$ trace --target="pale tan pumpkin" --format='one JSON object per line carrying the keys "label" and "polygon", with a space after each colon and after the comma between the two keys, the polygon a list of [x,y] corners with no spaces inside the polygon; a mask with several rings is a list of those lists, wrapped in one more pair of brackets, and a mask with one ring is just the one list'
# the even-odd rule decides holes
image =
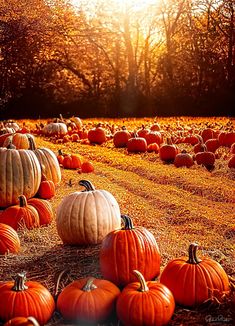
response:
{"label": "pale tan pumpkin", "polygon": [[42,172],[45,176],[47,180],[51,180],[56,184],[60,183],[61,179],[61,170],[56,156],[50,149],[46,148],[35,148],[35,143],[31,141],[31,146],[30,148],[35,154],[38,159],[41,166]]}
{"label": "pale tan pumpkin", "polygon": [[61,122],[53,122],[48,124],[43,128],[42,133],[46,136],[55,136],[53,135],[61,136],[66,135],[68,131],[66,124]]}
{"label": "pale tan pumpkin", "polygon": [[28,199],[32,197],[37,193],[41,180],[41,168],[38,160],[36,156],[32,151],[23,149],[17,150],[15,148],[0,148],[0,207],[7,207],[18,203],[18,196],[23,195]]}
{"label": "pale tan pumpkin", "polygon": [[90,182],[82,179],[79,184],[85,187],[85,191],[76,192],[72,193],[63,199],[57,209],[57,214],[56,218],[57,230],[60,237],[65,244],[74,244],[78,245],[83,244],[95,244],[100,243],[107,234],[112,231],[121,227],[121,221],[119,205],[111,193],[105,190],[96,190]]}

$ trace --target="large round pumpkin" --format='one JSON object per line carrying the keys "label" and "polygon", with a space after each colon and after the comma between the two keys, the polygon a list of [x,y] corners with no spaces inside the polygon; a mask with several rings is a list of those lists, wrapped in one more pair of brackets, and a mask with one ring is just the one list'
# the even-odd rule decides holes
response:
{"label": "large round pumpkin", "polygon": [[125,215],[121,215],[124,222],[124,227],[120,229],[110,232],[103,240],[100,252],[100,264],[101,272],[104,278],[109,280],[119,286],[124,286],[129,283],[135,281],[135,275],[131,272],[135,269],[139,270],[144,276],[146,280],[151,280],[160,274],[160,255],[157,243],[152,233],[150,233],[145,227],[134,227],[131,218]]}
{"label": "large round pumpkin", "polygon": [[45,125],[42,131],[42,133],[46,136],[56,136],[61,137],[67,134],[68,130],[66,124],[61,122],[52,122],[46,125]]}
{"label": "large round pumpkin", "polygon": [[10,226],[6,224],[2,223],[0,223],[0,255],[2,255],[8,253],[18,253],[20,249],[20,240],[16,231]]}
{"label": "large round pumpkin", "polygon": [[138,278],[139,282],[130,283],[124,288],[118,299],[117,304],[117,316],[124,326],[141,326],[145,325],[152,326],[158,326],[167,325],[171,318],[174,312],[175,306],[175,301],[173,296],[171,292],[167,287],[162,284],[155,281],[150,281],[146,282],[143,276],[140,272],[135,270],[133,274]]}
{"label": "large round pumpkin", "polygon": [[98,279],[91,277],[87,277],[73,282],[66,287],[61,292],[58,297],[57,304],[58,311],[60,312],[64,319],[75,322],[96,323],[104,321],[114,312],[116,301],[120,293],[120,291],[117,286],[106,280]]}
{"label": "large round pumpkin", "polygon": [[189,257],[184,257],[175,259],[169,262],[163,271],[160,278],[160,282],[166,285],[170,289],[174,296],[176,303],[184,306],[193,307],[201,304],[214,296],[219,298],[224,294],[229,292],[229,280],[227,274],[219,263],[210,258],[204,257],[200,260],[196,254],[198,245],[193,243],[189,247]]}
{"label": "large round pumpkin", "polygon": [[101,242],[108,233],[120,227],[121,223],[120,212],[119,206],[112,194],[105,190],[96,190],[90,182],[82,179],[79,184],[85,187],[85,191],[76,192],[72,193],[64,198],[57,209],[56,221],[58,233],[63,242],[67,244],[96,244]]}
{"label": "large round pumpkin", "polygon": [[47,321],[51,318],[53,313],[55,309],[55,303],[53,298],[49,291],[41,284],[35,281],[26,281],[26,276],[25,272],[21,272],[15,277],[15,281],[9,281],[0,283],[0,320],[7,321],[15,317],[27,317],[32,316],[37,320],[40,325],[45,325]]}
{"label": "large round pumpkin", "polygon": [[41,170],[39,162],[34,152],[27,150],[17,150],[11,147],[9,148],[0,148],[0,207],[6,207],[18,203],[18,197],[23,194],[27,199],[33,197],[37,193],[41,180]]}

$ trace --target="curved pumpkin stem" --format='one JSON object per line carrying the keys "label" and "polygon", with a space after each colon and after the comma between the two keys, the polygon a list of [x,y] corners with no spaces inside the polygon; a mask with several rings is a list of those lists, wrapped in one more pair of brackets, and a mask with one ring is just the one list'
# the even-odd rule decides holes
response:
{"label": "curved pumpkin stem", "polygon": [[34,317],[31,316],[27,318],[29,322],[30,321],[31,322],[33,326],[40,326],[38,322]]}
{"label": "curved pumpkin stem", "polygon": [[29,149],[32,150],[36,150],[36,145],[33,139],[31,138],[33,137],[28,137],[29,145]]}
{"label": "curved pumpkin stem", "polygon": [[84,188],[86,189],[82,191],[94,191],[95,189],[95,188],[91,182],[87,180],[81,180],[79,181],[79,185],[86,187]]}
{"label": "curved pumpkin stem", "polygon": [[9,149],[16,149],[16,148],[15,144],[14,146],[12,142],[13,136],[9,136],[12,138],[9,139],[9,143],[6,148]]}
{"label": "curved pumpkin stem", "polygon": [[123,229],[126,230],[132,230],[134,228],[132,219],[128,216],[126,215],[121,215],[121,217],[124,223],[124,225]]}
{"label": "curved pumpkin stem", "polygon": [[191,243],[193,244],[190,244],[188,252],[189,258],[187,262],[187,263],[192,264],[197,264],[201,262],[201,261],[197,256],[196,254],[197,252],[198,245],[195,243]]}
{"label": "curved pumpkin stem", "polygon": [[25,196],[24,195],[20,195],[22,196],[19,196],[19,206],[22,207],[26,207],[27,205],[27,200]]}
{"label": "curved pumpkin stem", "polygon": [[58,276],[55,286],[54,294],[55,302],[57,298],[59,293],[59,286],[61,279],[64,275],[64,274],[68,272],[68,270],[66,269],[62,271],[61,271],[59,275]]}
{"label": "curved pumpkin stem", "polygon": [[140,288],[137,290],[141,292],[145,292],[149,291],[149,289],[143,275],[137,270],[133,270],[134,275],[138,278],[138,280],[140,283]]}
{"label": "curved pumpkin stem", "polygon": [[90,277],[87,281],[86,283],[82,289],[83,291],[88,292],[89,292],[97,288],[97,287],[94,283],[93,285],[93,281],[96,279],[94,277]]}
{"label": "curved pumpkin stem", "polygon": [[12,287],[12,291],[20,292],[21,291],[27,290],[29,288],[25,285],[26,279],[26,272],[23,271],[23,272],[17,274],[15,278],[14,286]]}

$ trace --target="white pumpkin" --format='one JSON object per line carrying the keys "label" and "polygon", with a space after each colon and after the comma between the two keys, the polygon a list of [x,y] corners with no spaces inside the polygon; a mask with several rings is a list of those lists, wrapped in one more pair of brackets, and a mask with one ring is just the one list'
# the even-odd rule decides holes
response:
{"label": "white pumpkin", "polygon": [[105,190],[95,190],[94,186],[88,181],[82,180],[78,183],[86,188],[84,191],[76,192],[70,194],[63,199],[57,209],[57,214],[56,218],[57,230],[60,237],[65,244],[81,245],[84,244],[94,244],[101,243],[104,237],[110,232],[121,227],[121,221],[119,205],[111,193]]}
{"label": "white pumpkin", "polygon": [[61,122],[53,122],[44,126],[42,133],[46,136],[54,136],[56,135],[61,137],[62,136],[66,135],[68,131],[66,124]]}

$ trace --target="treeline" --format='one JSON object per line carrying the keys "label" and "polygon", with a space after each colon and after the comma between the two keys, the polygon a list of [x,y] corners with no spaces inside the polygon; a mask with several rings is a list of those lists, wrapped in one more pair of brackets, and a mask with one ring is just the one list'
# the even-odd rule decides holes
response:
{"label": "treeline", "polygon": [[120,9],[114,0],[79,1],[79,7],[75,7],[67,0],[0,0],[0,117],[52,117],[61,113],[70,115],[75,114],[82,117],[102,116],[119,117],[123,116],[174,115],[232,115],[235,105],[235,0],[172,0],[158,1],[153,5],[136,7],[132,4]]}

